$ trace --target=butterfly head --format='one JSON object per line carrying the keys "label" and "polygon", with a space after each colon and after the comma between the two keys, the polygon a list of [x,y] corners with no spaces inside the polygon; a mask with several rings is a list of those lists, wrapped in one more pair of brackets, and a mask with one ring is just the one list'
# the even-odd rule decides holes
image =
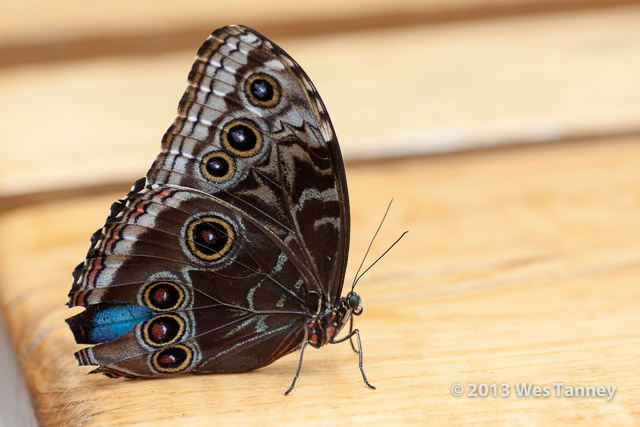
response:
{"label": "butterfly head", "polygon": [[350,291],[346,296],[344,300],[347,307],[353,314],[357,316],[363,313],[363,309],[362,304],[362,300],[358,294],[352,291]]}

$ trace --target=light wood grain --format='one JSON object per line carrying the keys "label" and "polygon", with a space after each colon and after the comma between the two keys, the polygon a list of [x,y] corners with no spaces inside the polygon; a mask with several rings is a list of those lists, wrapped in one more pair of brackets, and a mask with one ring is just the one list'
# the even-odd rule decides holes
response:
{"label": "light wood grain", "polygon": [[[383,161],[348,166],[352,211],[353,241],[349,277],[353,274],[389,198],[396,198],[374,252],[379,254],[403,229],[411,230],[404,240],[357,285],[366,309],[357,320],[363,339],[365,369],[378,390],[371,391],[362,384],[356,357],[347,344],[308,351],[297,387],[289,397],[281,395],[289,384],[298,359],[293,354],[264,369],[243,375],[187,376],[159,380],[125,381],[84,375],[89,369],[76,367],[71,353],[78,347],[62,320],[77,311],[64,307],[72,269],[86,252],[89,234],[102,224],[110,202],[122,193],[49,203],[7,212],[0,220],[0,304],[40,419],[44,425],[139,425],[170,421],[173,425],[250,424],[398,423],[463,424],[477,423],[631,425],[640,423],[637,371],[640,342],[637,326],[640,319],[640,205],[638,171],[639,137],[586,143],[546,145],[391,162]],[[617,385],[613,401],[591,398],[455,398],[449,393],[452,383],[503,383],[530,382],[541,385],[562,382],[573,385]]]}
{"label": "light wood grain", "polygon": [[[316,84],[333,119],[346,158],[393,156],[422,152],[449,151],[508,143],[523,143],[636,131],[640,106],[640,26],[640,7],[600,12],[584,12],[453,24],[433,27],[423,26],[310,38],[276,40],[300,62]],[[154,57],[86,61],[0,71],[0,111],[4,121],[0,131],[4,154],[0,159],[0,196],[133,180],[144,173],[158,151],[160,138],[173,119],[195,51],[195,45],[186,52]]]}

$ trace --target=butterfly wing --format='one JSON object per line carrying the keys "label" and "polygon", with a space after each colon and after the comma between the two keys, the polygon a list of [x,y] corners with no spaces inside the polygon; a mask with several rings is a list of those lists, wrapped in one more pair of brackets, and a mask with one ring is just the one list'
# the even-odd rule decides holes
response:
{"label": "butterfly wing", "polygon": [[189,85],[180,103],[178,117],[163,138],[162,150],[145,179],[138,181],[126,197],[114,204],[104,227],[93,235],[87,259],[76,268],[68,305],[85,307],[86,311],[67,320],[78,342],[98,345],[75,353],[80,364],[101,365],[97,371],[116,376],[148,376],[179,372],[237,372],[259,368],[296,349],[303,340],[307,298],[311,290],[334,302],[341,293],[348,248],[349,222],[347,188],[340,151],[326,110],[307,76],[285,52],[258,33],[245,27],[231,26],[215,31],[200,49],[189,77]]}
{"label": "butterfly wing", "polygon": [[340,295],[347,259],[349,239],[349,210],[346,180],[339,146],[326,110],[312,83],[296,62],[281,49],[256,31],[240,26],[230,26],[214,31],[200,49],[189,76],[189,84],[180,102],[178,116],[163,138],[162,150],[148,174],[148,182],[154,184],[173,184],[202,190],[238,207],[277,233],[283,232],[294,238],[289,244],[313,274],[315,282],[306,284],[333,302]]}
{"label": "butterfly wing", "polygon": [[150,186],[131,194],[108,220],[83,264],[75,272],[76,281],[70,295],[71,304],[85,306],[86,310],[68,321],[78,342],[99,345],[77,352],[79,363],[101,365],[99,371],[138,376],[147,376],[185,371],[202,372],[231,372],[251,370],[269,363],[297,347],[303,338],[306,313],[302,279],[293,285],[288,282],[290,277],[302,277],[290,257],[290,252],[278,237],[265,231],[259,223],[231,205],[195,190],[170,186]]}

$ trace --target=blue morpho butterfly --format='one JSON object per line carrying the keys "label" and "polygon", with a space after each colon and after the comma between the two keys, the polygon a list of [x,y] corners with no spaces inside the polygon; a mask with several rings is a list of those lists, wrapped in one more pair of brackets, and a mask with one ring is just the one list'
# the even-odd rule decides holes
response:
{"label": "blue morpho butterfly", "polygon": [[[363,370],[359,331],[352,328],[353,316],[363,313],[361,298],[352,290],[341,298],[349,244],[350,222],[346,179],[340,150],[329,116],[315,88],[300,66],[278,46],[251,28],[234,25],[215,30],[199,50],[188,79],[188,86],[179,104],[177,118],[163,137],[162,150],[145,177],[137,181],[125,197],[113,204],[104,227],[93,234],[87,257],[74,271],[68,306],[85,306],[85,311],[66,320],[78,343],[98,344],[75,353],[79,365],[99,365],[94,371],[113,377],[149,377],[188,372],[197,373],[245,372],[265,366],[301,347],[299,365],[288,393],[295,385],[306,346],[318,347],[356,337],[362,375],[367,386],[371,387]],[[336,336],[351,318],[351,332],[341,339]]]}

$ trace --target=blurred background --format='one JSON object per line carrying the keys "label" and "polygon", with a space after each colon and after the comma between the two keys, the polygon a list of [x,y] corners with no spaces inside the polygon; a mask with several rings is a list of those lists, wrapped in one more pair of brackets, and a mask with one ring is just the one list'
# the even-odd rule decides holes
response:
{"label": "blurred background", "polygon": [[[72,196],[127,189],[131,182],[145,173],[159,149],[161,137],[173,120],[196,50],[211,31],[232,22],[253,27],[280,45],[306,70],[319,91],[332,118],[348,168],[370,159],[405,158],[519,145],[564,142],[583,144],[640,133],[640,0],[394,0],[369,0],[308,2],[274,1],[223,2],[206,0],[89,2],[77,0],[2,0],[0,14],[0,215],[31,204]],[[7,313],[9,287],[19,287],[6,256],[10,246],[6,241],[0,256],[2,311],[15,342],[19,323]],[[6,374],[19,382],[3,382],[5,396],[20,395],[19,373]],[[4,407],[0,418],[9,426],[25,415]],[[9,346],[2,341],[1,366],[11,366]]]}
{"label": "blurred background", "polygon": [[216,1],[151,2],[118,0],[99,4],[71,0],[50,2],[4,0],[0,12],[0,139],[3,150],[0,160],[0,196],[5,197],[127,180],[144,172],[157,151],[162,135],[171,122],[197,48],[213,29],[235,22],[253,27],[280,44],[302,65],[318,88],[331,115],[347,159],[459,150],[502,144],[520,144],[638,131],[640,56],[640,12],[635,1],[561,0],[350,1],[309,2],[303,6],[288,1],[246,2],[234,6]]}

